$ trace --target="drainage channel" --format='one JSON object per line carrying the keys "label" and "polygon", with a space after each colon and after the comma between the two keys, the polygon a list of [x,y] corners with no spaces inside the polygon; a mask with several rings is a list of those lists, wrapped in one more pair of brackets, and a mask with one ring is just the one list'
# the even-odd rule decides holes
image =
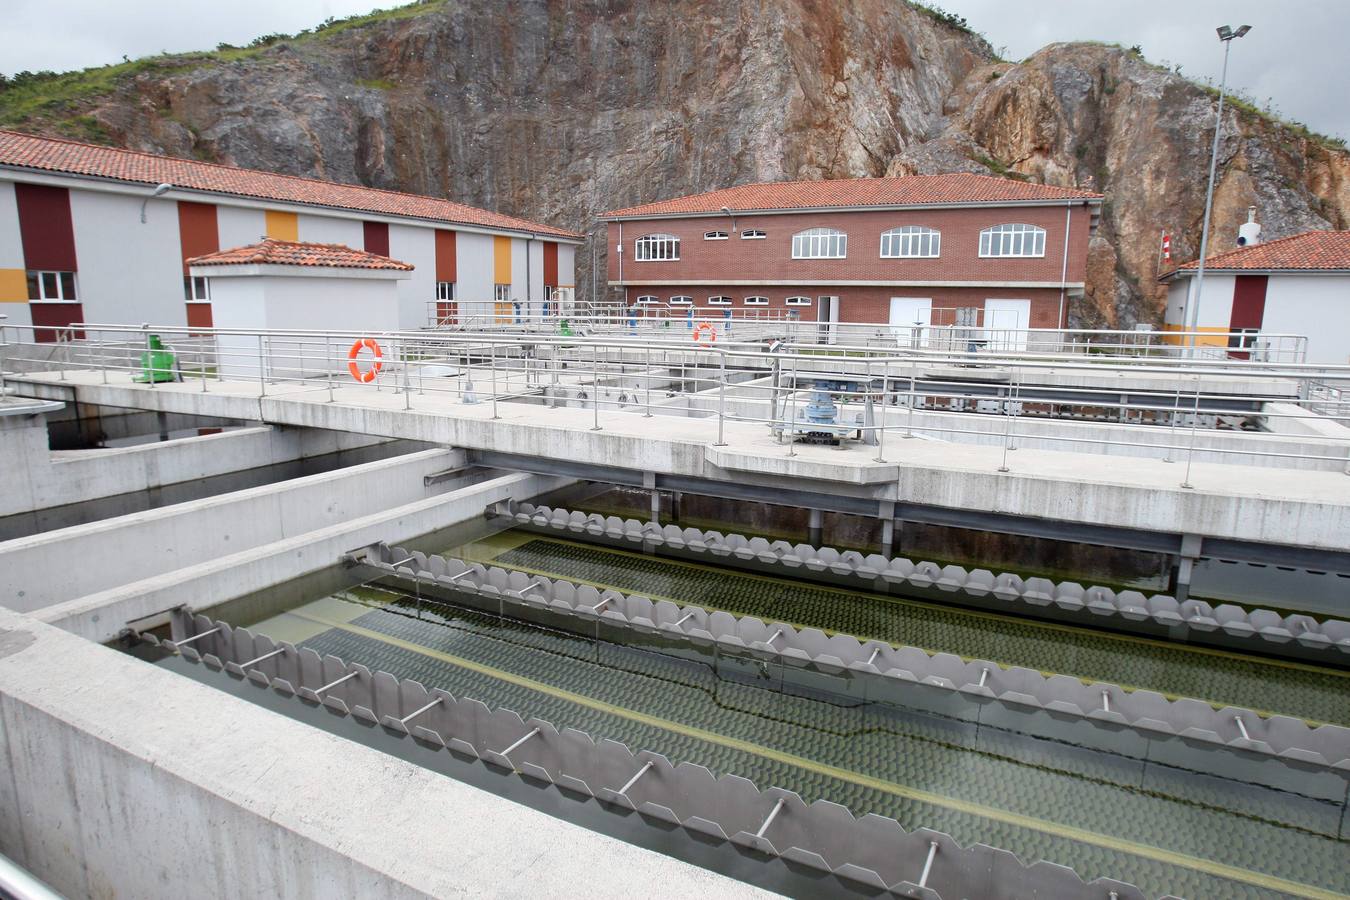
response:
{"label": "drainage channel", "polygon": [[948,719],[785,686],[781,671],[754,661],[722,661],[711,666],[666,654],[657,639],[615,644],[370,585],[299,607],[253,626],[254,632],[486,703],[654,752],[799,794],[805,801],[830,800],[854,811],[896,818],[906,829],[933,828],[966,845],[982,843],[1009,850],[1025,861],[1043,859],[1072,867],[1084,878],[1111,877],[1136,884],[1150,897],[1167,893],[1196,897],[1332,896],[1350,889],[1345,866],[1345,803],[1320,800],[1038,739]]}

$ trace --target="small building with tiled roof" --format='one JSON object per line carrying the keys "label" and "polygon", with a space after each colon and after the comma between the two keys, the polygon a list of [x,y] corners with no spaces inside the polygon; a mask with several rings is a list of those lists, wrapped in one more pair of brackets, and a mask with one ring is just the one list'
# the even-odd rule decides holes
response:
{"label": "small building with tiled roof", "polygon": [[[1188,317],[1198,345],[1228,348],[1230,357],[1249,358],[1277,349],[1288,359],[1289,342],[1306,340],[1307,363],[1350,364],[1350,231],[1311,231],[1265,242],[1256,241],[1206,258],[1203,285],[1197,290],[1199,260],[1188,262],[1159,277],[1169,287],[1165,320],[1168,331],[1187,331]],[[1259,236],[1259,227],[1247,233]]]}
{"label": "small building with tiled roof", "polygon": [[[208,327],[214,323],[210,276],[190,276],[187,260],[264,239],[340,245],[409,262],[411,275],[398,283],[399,326],[410,329],[471,314],[536,313],[570,295],[574,284],[574,251],[583,236],[564,229],[436,198],[0,130],[0,312],[9,315],[7,324],[59,327],[80,321]],[[49,339],[56,333],[47,329],[37,337]]]}
{"label": "small building with tiled roof", "polygon": [[971,341],[1013,348],[1026,345],[1028,328],[1061,328],[1067,321],[1069,303],[1083,293],[1088,243],[1099,217],[1103,195],[1089,191],[965,173],[938,175],[751,184],[612,210],[603,214],[609,237],[608,284],[614,298],[645,315],[733,321],[743,315],[818,322],[828,333],[832,322],[889,323],[902,343],[925,347],[961,328]]}
{"label": "small building with tiled roof", "polygon": [[[321,322],[326,330],[360,332],[378,341],[380,334],[400,329],[398,286],[410,280],[416,268],[409,263],[339,244],[283,241],[271,238],[187,259],[189,278],[210,278],[215,328],[249,331],[261,330],[306,331]],[[270,355],[270,364],[285,375],[340,371],[346,368],[347,346],[310,345],[290,360],[286,356],[288,348],[284,341]],[[250,377],[258,375],[257,341],[253,336],[223,333],[216,336],[222,373]]]}

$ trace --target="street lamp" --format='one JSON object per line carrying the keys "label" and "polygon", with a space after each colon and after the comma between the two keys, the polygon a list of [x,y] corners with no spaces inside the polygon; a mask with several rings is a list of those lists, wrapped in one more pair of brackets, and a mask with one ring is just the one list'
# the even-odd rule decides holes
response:
{"label": "street lamp", "polygon": [[1211,216],[1218,150],[1221,130],[1229,53],[1233,39],[1245,36],[1251,29],[1251,25],[1243,25],[1234,30],[1227,24],[1216,29],[1219,38],[1224,46],[1224,60],[1222,69],[1219,101],[1212,147],[1197,275],[1191,301],[1187,303],[1186,329],[1190,334],[1187,343],[1194,348],[1196,343],[1195,331],[1198,326],[1198,313],[1201,300]]}
{"label": "street lamp", "polygon": [[732,227],[732,233],[736,233],[737,229],[734,215],[727,206],[722,206],[720,211],[727,215],[731,219]]}
{"label": "street lamp", "polygon": [[151,194],[143,200],[140,212],[140,220],[143,225],[147,222],[146,214],[146,206],[150,198],[161,196],[168,191],[173,188],[173,185],[168,183],[160,183]]}

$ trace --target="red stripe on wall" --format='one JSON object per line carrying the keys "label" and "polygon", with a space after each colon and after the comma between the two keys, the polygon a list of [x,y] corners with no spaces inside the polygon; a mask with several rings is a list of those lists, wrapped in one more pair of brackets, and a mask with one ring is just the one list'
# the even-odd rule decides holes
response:
{"label": "red stripe on wall", "polygon": [[[82,305],[78,303],[54,303],[30,302],[29,307],[36,342],[55,342],[58,338],[57,329],[65,328],[71,324],[84,321]],[[85,335],[82,330],[73,333],[72,337],[76,339],[84,339]]]}
{"label": "red stripe on wall", "polygon": [[386,257],[390,255],[389,227],[387,223],[373,222],[363,222],[364,238],[364,248],[366,252]]}
{"label": "red stripe on wall", "polygon": [[437,229],[435,233],[435,256],[436,278],[437,282],[457,282],[456,239],[456,232]]}
{"label": "red stripe on wall", "polygon": [[77,264],[68,189],[58,187],[18,183],[15,187],[21,238],[24,252],[25,268],[30,270],[77,271]]}
{"label": "red stripe on wall", "polygon": [[1236,277],[1230,324],[1230,330],[1249,328],[1259,329],[1262,325],[1268,280],[1268,276],[1240,275]]}
{"label": "red stripe on wall", "polygon": [[210,303],[187,303],[186,308],[187,325],[191,328],[213,328],[213,319]]}
{"label": "red stripe on wall", "polygon": [[216,206],[211,204],[183,201],[177,203],[180,238],[180,245],[183,262],[183,274],[188,275],[187,259],[220,251]]}
{"label": "red stripe on wall", "polygon": [[559,283],[558,278],[558,243],[546,241],[543,244],[543,283],[550,286],[557,287]]}

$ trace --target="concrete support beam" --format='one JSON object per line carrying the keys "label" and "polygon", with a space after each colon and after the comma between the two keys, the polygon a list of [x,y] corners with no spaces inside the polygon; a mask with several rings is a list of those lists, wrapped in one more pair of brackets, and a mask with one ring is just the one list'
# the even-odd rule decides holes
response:
{"label": "concrete support beam", "polygon": [[878,515],[882,523],[882,531],[881,544],[879,552],[884,556],[890,557],[894,555],[895,531],[895,505],[893,501],[882,501],[879,505]]}
{"label": "concrete support beam", "polygon": [[603,863],[605,895],[637,897],[652,894],[745,898],[770,896],[751,886],[589,830],[305,724],[11,612],[0,610],[0,850],[66,896],[235,898],[288,896],[377,898],[575,896],[579,885],[595,884],[595,865]]}
{"label": "concrete support beam", "polygon": [[823,520],[823,514],[821,510],[817,509],[810,509],[808,512],[808,534],[807,543],[817,547],[822,546]]}
{"label": "concrete support beam", "polygon": [[1202,536],[1188,534],[1182,536],[1181,551],[1177,558],[1177,562],[1173,570],[1169,585],[1172,595],[1179,601],[1184,601],[1188,598],[1195,564],[1201,555],[1203,541]]}

